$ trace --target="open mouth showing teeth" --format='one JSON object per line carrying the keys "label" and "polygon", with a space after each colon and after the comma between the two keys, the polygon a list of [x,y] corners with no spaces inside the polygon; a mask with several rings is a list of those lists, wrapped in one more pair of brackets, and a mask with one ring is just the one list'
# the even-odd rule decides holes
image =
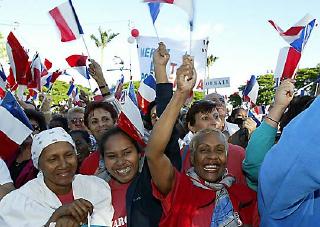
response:
{"label": "open mouth showing teeth", "polygon": [[126,168],[118,170],[116,170],[116,172],[123,175],[128,173],[131,169],[131,167],[126,167]]}
{"label": "open mouth showing teeth", "polygon": [[216,165],[206,165],[204,168],[205,171],[210,171],[215,172],[213,171],[218,171],[219,167]]}

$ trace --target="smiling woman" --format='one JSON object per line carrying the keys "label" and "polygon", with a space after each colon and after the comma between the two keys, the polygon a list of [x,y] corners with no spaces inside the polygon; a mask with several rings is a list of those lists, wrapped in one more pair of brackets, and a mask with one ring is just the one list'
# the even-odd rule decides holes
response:
{"label": "smiling woman", "polygon": [[[23,187],[7,195],[0,203],[0,226],[48,226],[52,223],[56,223],[57,226],[78,226],[88,221],[88,216],[90,216],[91,224],[103,226],[110,226],[113,213],[113,208],[111,204],[111,195],[109,185],[102,180],[94,176],[89,176],[75,175],[77,168],[77,161],[75,145],[70,135],[65,132],[62,128],[53,128],[42,132],[35,136],[33,141],[31,150],[33,165],[41,171],[35,180],[30,181]],[[99,196],[95,193],[99,189]]]}

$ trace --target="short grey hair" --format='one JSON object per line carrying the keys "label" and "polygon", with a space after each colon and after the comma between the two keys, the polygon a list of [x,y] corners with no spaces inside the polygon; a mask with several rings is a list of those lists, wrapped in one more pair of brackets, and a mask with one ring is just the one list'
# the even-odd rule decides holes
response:
{"label": "short grey hair", "polygon": [[204,136],[209,134],[213,134],[219,137],[220,137],[223,142],[225,146],[226,154],[227,156],[228,150],[228,143],[225,136],[224,135],[220,130],[212,128],[206,128],[208,129],[204,129],[197,132],[192,139],[189,146],[190,147],[190,151],[191,155],[195,155],[194,154],[197,149],[199,145],[200,139]]}
{"label": "short grey hair", "polygon": [[82,107],[77,106],[75,107],[74,107],[68,110],[67,115],[67,119],[69,123],[72,119],[73,114],[76,113],[80,113],[84,114],[85,109]]}

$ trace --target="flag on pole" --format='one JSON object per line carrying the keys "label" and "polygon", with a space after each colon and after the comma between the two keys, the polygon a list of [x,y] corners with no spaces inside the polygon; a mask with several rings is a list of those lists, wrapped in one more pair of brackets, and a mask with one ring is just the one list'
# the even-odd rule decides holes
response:
{"label": "flag on pole", "polygon": [[17,151],[19,147],[23,142],[32,132],[32,127],[27,117],[18,103],[14,97],[10,92],[6,92],[6,94],[0,105],[0,138],[0,156],[6,160],[11,158],[15,155],[15,151]]}
{"label": "flag on pole", "polygon": [[28,88],[35,88],[39,91],[41,91],[41,75],[44,69],[43,65],[42,65],[40,57],[38,53],[36,53],[33,58],[30,67],[30,71],[31,77],[29,81],[28,82]]}
{"label": "flag on pole", "polygon": [[281,49],[280,50],[276,68],[274,73],[274,77],[276,78],[280,78],[280,82],[281,81],[288,78],[293,78],[295,74],[299,62],[301,57],[301,53],[297,51],[292,47],[285,47]]}
{"label": "flag on pole", "polygon": [[121,106],[121,111],[119,115],[117,123],[118,127],[122,129],[124,131],[134,139],[140,144],[144,146],[145,146],[145,144],[143,140],[144,132],[144,128],[140,112],[137,105],[137,101],[135,96],[134,89],[132,82],[130,82],[128,89],[126,93],[123,98],[123,102]]}
{"label": "flag on pole", "polygon": [[243,91],[243,97],[245,101],[248,101],[254,104],[256,104],[258,96],[259,89],[259,85],[257,81],[256,76],[252,75],[245,88]]}
{"label": "flag on pole", "polygon": [[27,82],[26,74],[28,67],[28,58],[29,58],[27,54],[17,39],[12,32],[10,32],[7,38],[7,42],[6,47],[7,53],[12,71],[13,75],[15,81],[19,84],[27,85],[28,80]]}
{"label": "flag on pole", "polygon": [[[173,4],[184,10],[188,15],[189,19],[190,30],[192,31],[193,30],[194,12],[194,4],[193,0],[144,0],[144,2],[153,3],[162,3]],[[151,9],[150,12],[151,14]],[[153,19],[152,15],[151,16]],[[150,9],[150,6],[149,7]]]}
{"label": "flag on pole", "polygon": [[148,4],[150,15],[152,19],[153,24],[154,24],[160,12],[160,2],[153,2],[155,3],[149,2]]}
{"label": "flag on pole", "polygon": [[55,22],[60,32],[62,42],[66,42],[74,40],[80,38],[82,34],[84,34],[77,15],[74,8],[71,0],[68,1],[60,5],[49,11],[49,13]]}
{"label": "flag on pole", "polygon": [[50,70],[52,67],[52,62],[51,62],[47,59],[45,58],[44,64],[46,69],[46,70]]}
{"label": "flag on pole", "polygon": [[86,65],[87,59],[89,57],[82,55],[72,55],[67,58],[66,59],[66,60],[71,67],[76,70],[84,77],[89,80],[90,78],[88,70]]}
{"label": "flag on pole", "polygon": [[284,31],[276,24],[271,20],[269,20],[269,22],[278,32],[283,39],[293,47],[296,51],[301,52],[302,52],[308,40],[315,25],[316,19],[315,19],[310,15],[308,14],[304,17],[293,26],[286,31]]}
{"label": "flag on pole", "polygon": [[121,96],[122,91],[124,82],[124,75],[122,74],[120,79],[118,80],[116,85],[115,88],[114,95],[117,100],[119,100]]}
{"label": "flag on pole", "polygon": [[67,93],[68,96],[74,100],[72,101],[78,102],[80,100],[79,93],[78,89],[74,83],[74,79],[72,77],[72,81],[70,81],[70,86]]}
{"label": "flag on pole", "polygon": [[138,105],[143,114],[146,115],[148,111],[149,104],[156,99],[156,82],[154,77],[152,76],[154,75],[149,74],[140,84],[137,95]]}

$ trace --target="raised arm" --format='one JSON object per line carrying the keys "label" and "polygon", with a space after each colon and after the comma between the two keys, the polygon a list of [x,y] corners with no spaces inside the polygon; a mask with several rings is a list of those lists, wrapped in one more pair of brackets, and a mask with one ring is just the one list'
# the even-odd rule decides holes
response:
{"label": "raised arm", "polygon": [[[155,76],[157,85],[156,86],[156,109],[157,115],[159,118],[167,106],[172,97],[173,93],[173,84],[169,83],[166,71],[166,67],[170,56],[168,52],[164,43],[160,42],[158,47],[155,51],[153,56],[153,60],[155,69]],[[178,142],[179,138],[179,134],[178,130],[174,127],[169,141],[165,150],[165,154],[170,160],[174,167],[180,170],[181,168],[181,160],[179,143]]]}
{"label": "raised arm", "polygon": [[165,110],[162,114],[160,118],[155,125],[153,129],[149,140],[146,149],[146,153],[147,159],[153,182],[154,182],[158,189],[162,194],[166,195],[170,192],[174,182],[174,170],[172,165],[169,159],[164,153],[166,147],[170,139],[172,132],[174,126],[180,110],[183,105],[188,97],[193,88],[195,84],[196,78],[196,73],[194,69],[193,64],[192,58],[188,56],[184,56],[183,64],[177,71],[177,89]]}
{"label": "raised arm", "polygon": [[275,95],[275,99],[271,109],[270,110],[268,115],[259,127],[252,134],[246,149],[246,156],[243,162],[243,169],[245,173],[248,186],[257,192],[259,170],[265,156],[270,149],[274,144],[277,131],[278,127],[278,123],[287,107],[291,101],[293,97],[293,92],[294,88],[293,81],[287,80],[283,81],[277,90]]}

